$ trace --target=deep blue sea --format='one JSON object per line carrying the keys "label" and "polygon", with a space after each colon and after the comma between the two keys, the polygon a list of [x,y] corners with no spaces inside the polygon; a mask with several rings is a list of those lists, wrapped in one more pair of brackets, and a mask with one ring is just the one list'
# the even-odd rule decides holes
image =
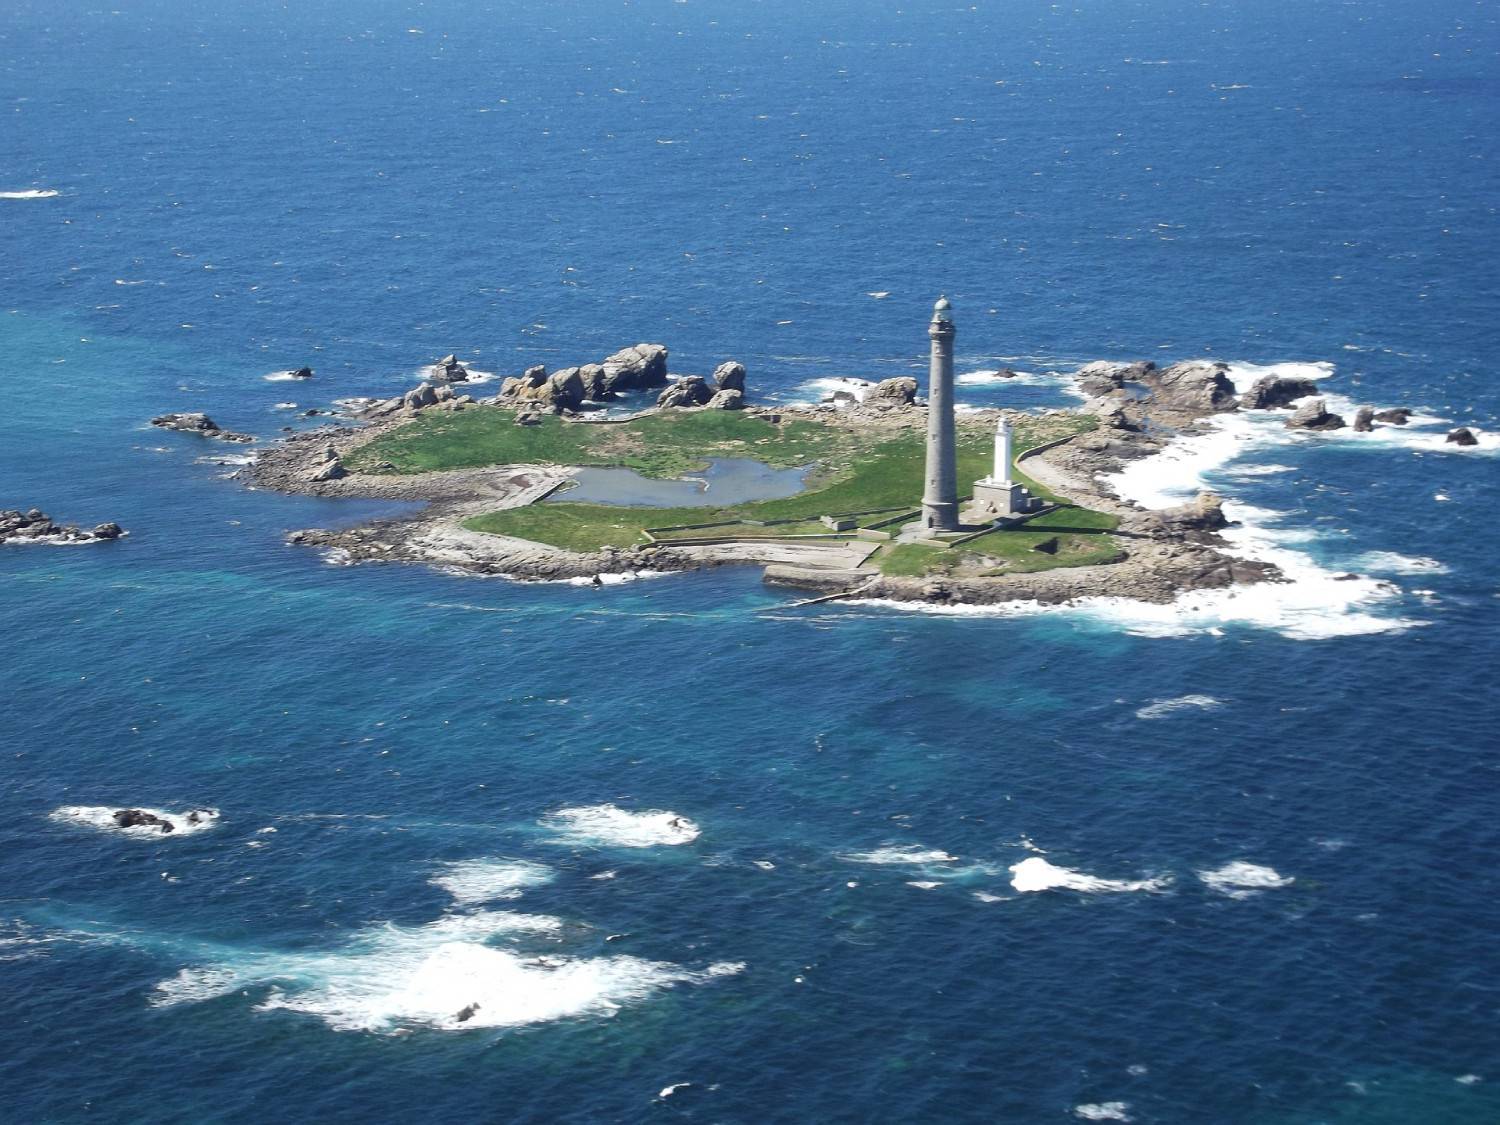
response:
{"label": "deep blue sea", "polygon": [[[1500,12],[1483,0],[984,0],[332,2],[5,0],[0,28],[0,504],[131,530],[114,545],[0,547],[0,1117],[9,1122],[451,1121],[1464,1123],[1500,1121],[1500,599],[1497,464],[1500,424]],[[753,398],[806,399],[831,379],[923,372],[927,312],[939,292],[956,305],[961,402],[1033,407],[1075,401],[1049,373],[1095,358],[1314,365],[1334,401],[1415,408],[1413,429],[1290,439],[1275,419],[1238,419],[1138,472],[1129,488],[1146,499],[1202,482],[1230,497],[1248,542],[1298,579],[1284,588],[1154,608],[1099,604],[1043,613],[942,615],[874,605],[796,609],[749,568],[584,588],[464,578],[411,567],[340,567],[281,541],[287,529],[357,522],[390,507],[252,492],[212,459],[242,451],[148,428],[152,414],[195,409],[269,440],[340,397],[397,393],[447,351],[495,373],[594,360],[637,340],[667,343],[679,372],[744,361]],[[210,827],[161,839],[93,828],[91,808],[218,809]],[[1458,423],[1480,431],[1480,448],[1456,452],[1441,436]],[[263,378],[308,363],[311,384]]]}

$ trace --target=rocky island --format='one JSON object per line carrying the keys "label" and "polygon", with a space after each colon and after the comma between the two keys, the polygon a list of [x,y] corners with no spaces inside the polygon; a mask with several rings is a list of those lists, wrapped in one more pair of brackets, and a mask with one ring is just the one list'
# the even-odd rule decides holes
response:
{"label": "rocky island", "polygon": [[[671,374],[667,347],[643,342],[596,361],[554,371],[534,365],[483,399],[456,389],[470,376],[452,354],[430,367],[425,382],[404,394],[358,405],[352,423],[293,434],[265,451],[246,472],[255,486],[324,496],[424,500],[423,510],[345,530],[305,529],[290,533],[289,543],[323,549],[337,563],[408,562],[523,580],[590,582],[732,564],[759,564],[767,580],[827,596],[984,605],[1023,600],[1054,604],[1097,595],[1165,602],[1186,591],[1281,579],[1273,564],[1234,554],[1220,498],[1206,492],[1176,508],[1146,510],[1122,498],[1107,484],[1113,473],[1202,428],[1212,416],[1238,410],[1284,410],[1288,428],[1315,430],[1341,426],[1308,379],[1269,375],[1238,395],[1222,363],[1091,362],[1073,374],[1083,405],[1038,413],[951,408],[951,353],[942,358],[935,335],[933,378],[937,403],[919,401],[916,378],[851,382],[819,404],[758,406],[748,402],[746,367],[729,359],[707,376]],[[173,415],[153,424],[237,441],[202,415]],[[1404,425],[1406,412],[1364,408],[1355,426]],[[747,478],[776,485],[774,495],[745,488]],[[644,399],[642,410],[619,413],[621,399]],[[933,503],[945,474],[954,498]]]}

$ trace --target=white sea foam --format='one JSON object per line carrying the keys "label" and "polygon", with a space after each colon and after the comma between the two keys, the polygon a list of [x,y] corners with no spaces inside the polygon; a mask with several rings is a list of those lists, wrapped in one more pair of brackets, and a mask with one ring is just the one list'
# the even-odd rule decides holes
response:
{"label": "white sea foam", "polygon": [[28,200],[58,197],[59,193],[57,189],[22,189],[24,190],[6,191],[0,192],[0,199],[19,200]]}
{"label": "white sea foam", "polygon": [[386,1032],[418,1026],[450,1031],[515,1026],[573,1017],[612,1015],[622,1007],[679,984],[699,984],[741,972],[741,963],[719,963],[697,971],[632,957],[574,958],[557,955],[530,955],[493,945],[495,939],[554,934],[561,924],[555,919],[496,912],[448,917],[421,927],[379,926],[360,932],[342,949],[314,953],[216,950],[207,964],[187,969],[158,984],[153,1002],[159,1006],[199,1002],[254,989],[269,989],[260,1010],[286,1010],[315,1016],[335,1030]]}
{"label": "white sea foam", "polygon": [[610,803],[592,806],[564,808],[546,816],[539,823],[558,834],[551,842],[573,845],[589,845],[640,848],[664,845],[680,845],[689,843],[698,838],[701,830],[693,821],[670,810],[627,811]]}
{"label": "white sea foam", "polygon": [[1270,867],[1243,861],[1231,861],[1216,869],[1197,872],[1199,878],[1212,889],[1229,897],[1239,899],[1247,898],[1264,890],[1290,886],[1295,880],[1290,877],[1284,877]]}
{"label": "white sea foam", "polygon": [[866,395],[875,385],[873,381],[852,377],[825,377],[811,380],[800,385],[793,393],[792,401],[818,403],[831,396],[839,390],[852,394],[857,401],[863,401]]}
{"label": "white sea foam", "polygon": [[[1318,565],[1309,556],[1286,547],[1286,530],[1274,526],[1279,514],[1231,500],[1224,505],[1225,515],[1238,524],[1221,532],[1235,555],[1275,564],[1290,581],[1191,592],[1162,607],[1113,599],[1088,599],[1090,609],[1144,635],[1175,635],[1212,630],[1232,622],[1268,627],[1298,640],[1404,630],[1419,623],[1408,619],[1371,613],[1370,608],[1399,594],[1399,589],[1385,581],[1364,577],[1349,579]],[[1256,449],[1301,440],[1276,418],[1256,417],[1254,412],[1216,416],[1206,432],[1175,441],[1157,454],[1128,465],[1104,480],[1119,496],[1148,508],[1163,508],[1182,503],[1210,486],[1205,475]],[[1289,374],[1328,366],[1291,364],[1249,369],[1256,375],[1273,369]]]}
{"label": "white sea foam", "polygon": [[966,386],[1022,386],[1055,388],[1079,398],[1087,397],[1078,387],[1071,374],[1051,371],[1014,371],[1009,375],[1003,374],[1001,370],[986,369],[958,374],[955,378],[955,384]]}
{"label": "white sea foam", "polygon": [[[459,366],[463,368],[466,373],[467,379],[451,384],[457,393],[463,393],[463,388],[469,385],[489,382],[497,378],[497,373],[479,370],[471,367],[467,361],[459,361]],[[420,367],[418,377],[423,381],[434,380],[439,374],[439,368],[436,364]]]}
{"label": "white sea foam", "polygon": [[264,381],[279,382],[300,382],[305,381],[305,377],[301,377],[297,376],[294,370],[285,370],[267,374],[263,376]]}
{"label": "white sea foam", "polygon": [[1073,1112],[1076,1117],[1089,1121],[1106,1121],[1129,1122],[1133,1120],[1128,1114],[1128,1103],[1117,1101],[1100,1103],[1086,1103],[1075,1106]]}
{"label": "white sea foam", "polygon": [[1088,893],[1148,891],[1161,890],[1171,883],[1170,875],[1137,880],[1112,880],[1089,875],[1078,871],[1054,865],[1039,856],[1033,856],[1009,867],[1012,874],[1011,885],[1019,892],[1035,892],[1051,890],[1071,890]]}
{"label": "white sea foam", "polygon": [[666,576],[674,572],[647,570],[609,573],[604,573],[593,576],[578,576],[562,580],[561,583],[577,586],[605,586],[616,585],[646,579]]}
{"label": "white sea foam", "polygon": [[[51,820],[72,825],[106,830],[137,838],[174,838],[209,830],[217,824],[221,813],[216,809],[206,808],[174,813],[144,806],[63,806],[50,813]],[[123,808],[134,808],[173,824],[173,831],[165,834],[157,825],[142,825],[125,828],[118,827],[114,820],[115,812]],[[190,820],[189,816],[196,816],[197,820]]]}
{"label": "white sea foam", "polygon": [[1210,696],[1197,694],[1190,694],[1169,699],[1157,700],[1138,709],[1135,713],[1137,718],[1149,720],[1162,718],[1180,711],[1196,709],[1201,710],[1213,710],[1223,706],[1222,701]]}
{"label": "white sea foam", "polygon": [[918,845],[897,845],[881,847],[868,852],[843,854],[839,858],[851,862],[881,865],[915,865],[919,866],[937,863],[954,863],[959,858],[939,849],[925,849]]}
{"label": "white sea foam", "polygon": [[554,878],[554,871],[542,865],[525,861],[502,859],[474,859],[448,863],[429,882],[446,890],[458,905],[468,905],[502,899],[518,898],[526,888],[546,884]]}
{"label": "white sea foam", "polygon": [[274,409],[279,410],[293,410],[298,409],[298,404],[294,402],[281,402],[274,404]]}
{"label": "white sea foam", "polygon": [[1405,556],[1395,552],[1379,551],[1370,551],[1354,559],[1354,565],[1360,569],[1376,572],[1405,575],[1426,574],[1443,574],[1449,572],[1449,567],[1435,559],[1421,556]]}

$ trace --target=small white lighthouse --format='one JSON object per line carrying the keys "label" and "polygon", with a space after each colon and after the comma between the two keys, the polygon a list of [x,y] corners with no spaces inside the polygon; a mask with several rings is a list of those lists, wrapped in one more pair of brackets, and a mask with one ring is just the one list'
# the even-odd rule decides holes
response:
{"label": "small white lighthouse", "polygon": [[1040,507],[1040,501],[1030,495],[1029,490],[1013,480],[1013,455],[1012,432],[1008,422],[1003,416],[997,425],[994,441],[994,457],[991,475],[974,483],[972,506],[968,514],[974,519],[1001,519],[1034,511]]}

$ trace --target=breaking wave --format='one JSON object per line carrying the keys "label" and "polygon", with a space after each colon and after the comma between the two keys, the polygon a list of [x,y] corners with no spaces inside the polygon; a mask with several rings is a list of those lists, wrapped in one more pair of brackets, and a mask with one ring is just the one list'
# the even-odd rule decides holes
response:
{"label": "breaking wave", "polygon": [[525,861],[498,859],[474,859],[448,863],[428,882],[447,891],[458,905],[470,905],[497,900],[518,898],[526,888],[546,884],[554,878],[553,870],[543,865]]}
{"label": "breaking wave", "polygon": [[1223,706],[1223,702],[1208,695],[1190,694],[1179,697],[1155,701],[1138,709],[1135,713],[1137,718],[1148,720],[1158,719],[1183,710],[1214,710]]}
{"label": "breaking wave", "polygon": [[1116,880],[1101,878],[1052,864],[1040,856],[1033,856],[1009,867],[1012,874],[1011,886],[1019,892],[1035,892],[1053,890],[1072,890],[1087,893],[1154,891],[1163,889],[1173,881],[1169,875],[1137,880]]}
{"label": "breaking wave", "polygon": [[925,849],[917,845],[882,847],[869,852],[843,854],[839,858],[851,862],[881,865],[923,865],[935,863],[949,863],[956,862],[958,858],[940,849]]}
{"label": "breaking wave", "polygon": [[688,844],[699,837],[700,827],[688,818],[669,810],[627,811],[609,803],[592,806],[563,808],[541,819],[542,826],[557,833],[551,842],[565,844],[642,848],[655,846]]}
{"label": "breaking wave", "polygon": [[0,199],[19,200],[26,200],[52,198],[59,195],[59,191],[55,189],[25,189],[21,190],[0,192]]}
{"label": "breaking wave", "polygon": [[528,953],[491,944],[500,938],[555,937],[562,924],[555,918],[498,912],[484,912],[441,919],[425,926],[405,927],[388,924],[361,931],[342,949],[318,952],[224,951],[204,965],[184,969],[156,986],[153,1004],[162,1007],[207,1001],[250,990],[268,990],[257,1011],[285,1010],[318,1018],[333,1030],[391,1033],[420,1027],[446,1031],[512,1027],[578,1017],[607,1017],[662,990],[684,984],[700,984],[744,970],[740,963],[717,963],[700,970],[627,956],[587,957]]}
{"label": "breaking wave", "polygon": [[1198,877],[1210,888],[1231,898],[1240,899],[1247,898],[1266,890],[1286,887],[1294,883],[1294,878],[1282,876],[1272,868],[1244,861],[1231,861],[1216,869],[1197,872]]}

